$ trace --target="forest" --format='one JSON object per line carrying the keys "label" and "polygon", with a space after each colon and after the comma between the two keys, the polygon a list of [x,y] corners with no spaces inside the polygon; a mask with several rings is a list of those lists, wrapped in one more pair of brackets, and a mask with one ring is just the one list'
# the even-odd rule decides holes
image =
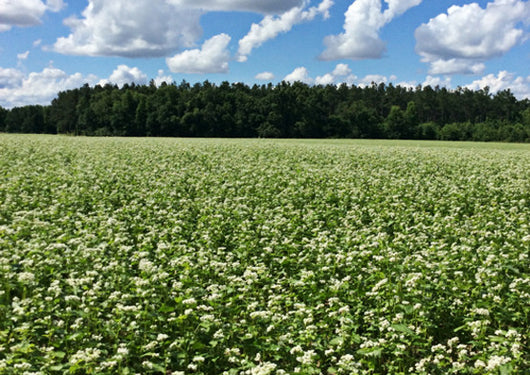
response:
{"label": "forest", "polygon": [[194,84],[186,82],[156,85],[153,80],[147,85],[127,84],[121,87],[111,84],[82,87],[62,92],[47,106],[31,105],[9,109],[0,107],[0,132],[17,133],[43,133],[94,136],[171,137],[296,138],[354,138],[526,142],[530,142],[530,99],[518,100],[509,89],[492,94],[488,88],[476,91],[460,87],[453,91],[443,87],[419,86],[414,88],[374,83],[366,87],[343,85],[312,86],[299,82],[249,86],[245,84],[224,82],[217,84],[206,81]]}

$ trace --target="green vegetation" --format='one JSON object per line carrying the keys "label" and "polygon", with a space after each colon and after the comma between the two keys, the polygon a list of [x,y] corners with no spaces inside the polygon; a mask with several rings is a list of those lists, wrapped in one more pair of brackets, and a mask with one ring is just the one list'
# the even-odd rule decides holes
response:
{"label": "green vegetation", "polygon": [[530,367],[529,332],[530,294],[530,149],[528,145],[395,141],[328,141],[105,138],[0,135],[0,374],[10,374],[521,374]]}
{"label": "green vegetation", "polygon": [[225,82],[219,85],[206,81],[192,86],[188,83],[155,85],[126,85],[121,88],[111,85],[90,87],[86,85],[78,89],[61,92],[50,106],[29,106],[0,111],[0,131],[12,133],[39,133],[111,136],[216,137],[247,138],[321,138],[400,139],[523,142],[530,142],[530,99],[517,100],[509,89],[493,94],[487,89],[476,91],[460,88],[456,90],[427,86],[414,89],[382,84],[365,87],[341,85],[309,86],[300,82],[248,86],[240,83],[232,84]]}

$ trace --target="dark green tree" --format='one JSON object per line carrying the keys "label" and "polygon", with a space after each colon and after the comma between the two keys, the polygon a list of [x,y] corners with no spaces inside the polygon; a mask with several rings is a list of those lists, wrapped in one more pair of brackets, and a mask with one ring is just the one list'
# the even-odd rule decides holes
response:
{"label": "dark green tree", "polygon": [[8,112],[9,111],[1,106],[0,107],[0,132],[4,132],[5,130],[5,119],[7,115]]}
{"label": "dark green tree", "polygon": [[406,138],[408,130],[407,127],[407,122],[404,112],[399,106],[395,105],[391,107],[390,112],[386,118],[384,122],[385,135],[391,139],[402,139]]}
{"label": "dark green tree", "polygon": [[407,108],[404,114],[405,124],[404,132],[403,137],[409,139],[411,139],[415,137],[419,123],[419,119],[416,104],[413,100],[407,103]]}

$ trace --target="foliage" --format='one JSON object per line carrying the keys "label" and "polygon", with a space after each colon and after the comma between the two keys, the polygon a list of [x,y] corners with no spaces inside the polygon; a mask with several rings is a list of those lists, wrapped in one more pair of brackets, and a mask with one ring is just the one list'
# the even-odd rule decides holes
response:
{"label": "foliage", "polygon": [[[47,107],[32,106],[10,109],[12,119],[6,131],[13,133],[51,133],[85,135],[188,137],[279,138],[351,138],[436,139],[530,142],[530,100],[517,100],[508,89],[492,95],[488,90],[473,91],[461,88],[451,91],[444,88],[425,86],[414,89],[382,84],[363,87],[342,85],[312,86],[299,82],[248,86],[244,84],[223,82],[219,85],[206,81],[192,86],[184,81],[178,84],[125,85],[121,88],[111,85],[90,87],[86,85],[78,89],[63,92]],[[2,113],[0,109],[0,131],[2,128]]]}
{"label": "foliage", "polygon": [[517,374],[529,369],[530,231],[530,150],[527,145],[463,144],[390,141],[307,141],[140,139],[0,135],[0,373],[5,374],[434,374]]}

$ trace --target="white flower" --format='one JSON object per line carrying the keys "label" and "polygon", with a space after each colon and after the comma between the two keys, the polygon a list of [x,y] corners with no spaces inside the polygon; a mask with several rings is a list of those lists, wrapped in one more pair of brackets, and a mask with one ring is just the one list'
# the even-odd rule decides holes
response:
{"label": "white flower", "polygon": [[489,359],[487,364],[486,369],[491,371],[500,366],[511,361],[511,358],[507,357],[494,355]]}
{"label": "white flower", "polygon": [[22,272],[20,273],[19,273],[17,278],[19,282],[23,283],[24,284],[32,284],[35,280],[35,276],[33,273],[29,272]]}
{"label": "white flower", "polygon": [[164,334],[162,333],[157,335],[157,339],[156,340],[160,342],[163,341],[164,341],[170,337],[166,334]]}
{"label": "white flower", "polygon": [[297,361],[303,364],[311,364],[312,362],[312,360],[315,355],[315,354],[314,350],[307,350],[307,351],[303,353],[303,355],[296,358]]}
{"label": "white flower", "polygon": [[245,374],[252,375],[268,375],[270,374],[276,369],[277,365],[273,363],[267,362],[265,362],[251,369],[246,371]]}
{"label": "white flower", "polygon": [[186,299],[181,302],[185,305],[192,305],[197,303],[197,301],[192,297],[187,299]]}
{"label": "white flower", "polygon": [[144,272],[150,274],[155,272],[156,270],[156,266],[150,260],[143,258],[142,258],[139,263],[138,266],[139,269]]}

